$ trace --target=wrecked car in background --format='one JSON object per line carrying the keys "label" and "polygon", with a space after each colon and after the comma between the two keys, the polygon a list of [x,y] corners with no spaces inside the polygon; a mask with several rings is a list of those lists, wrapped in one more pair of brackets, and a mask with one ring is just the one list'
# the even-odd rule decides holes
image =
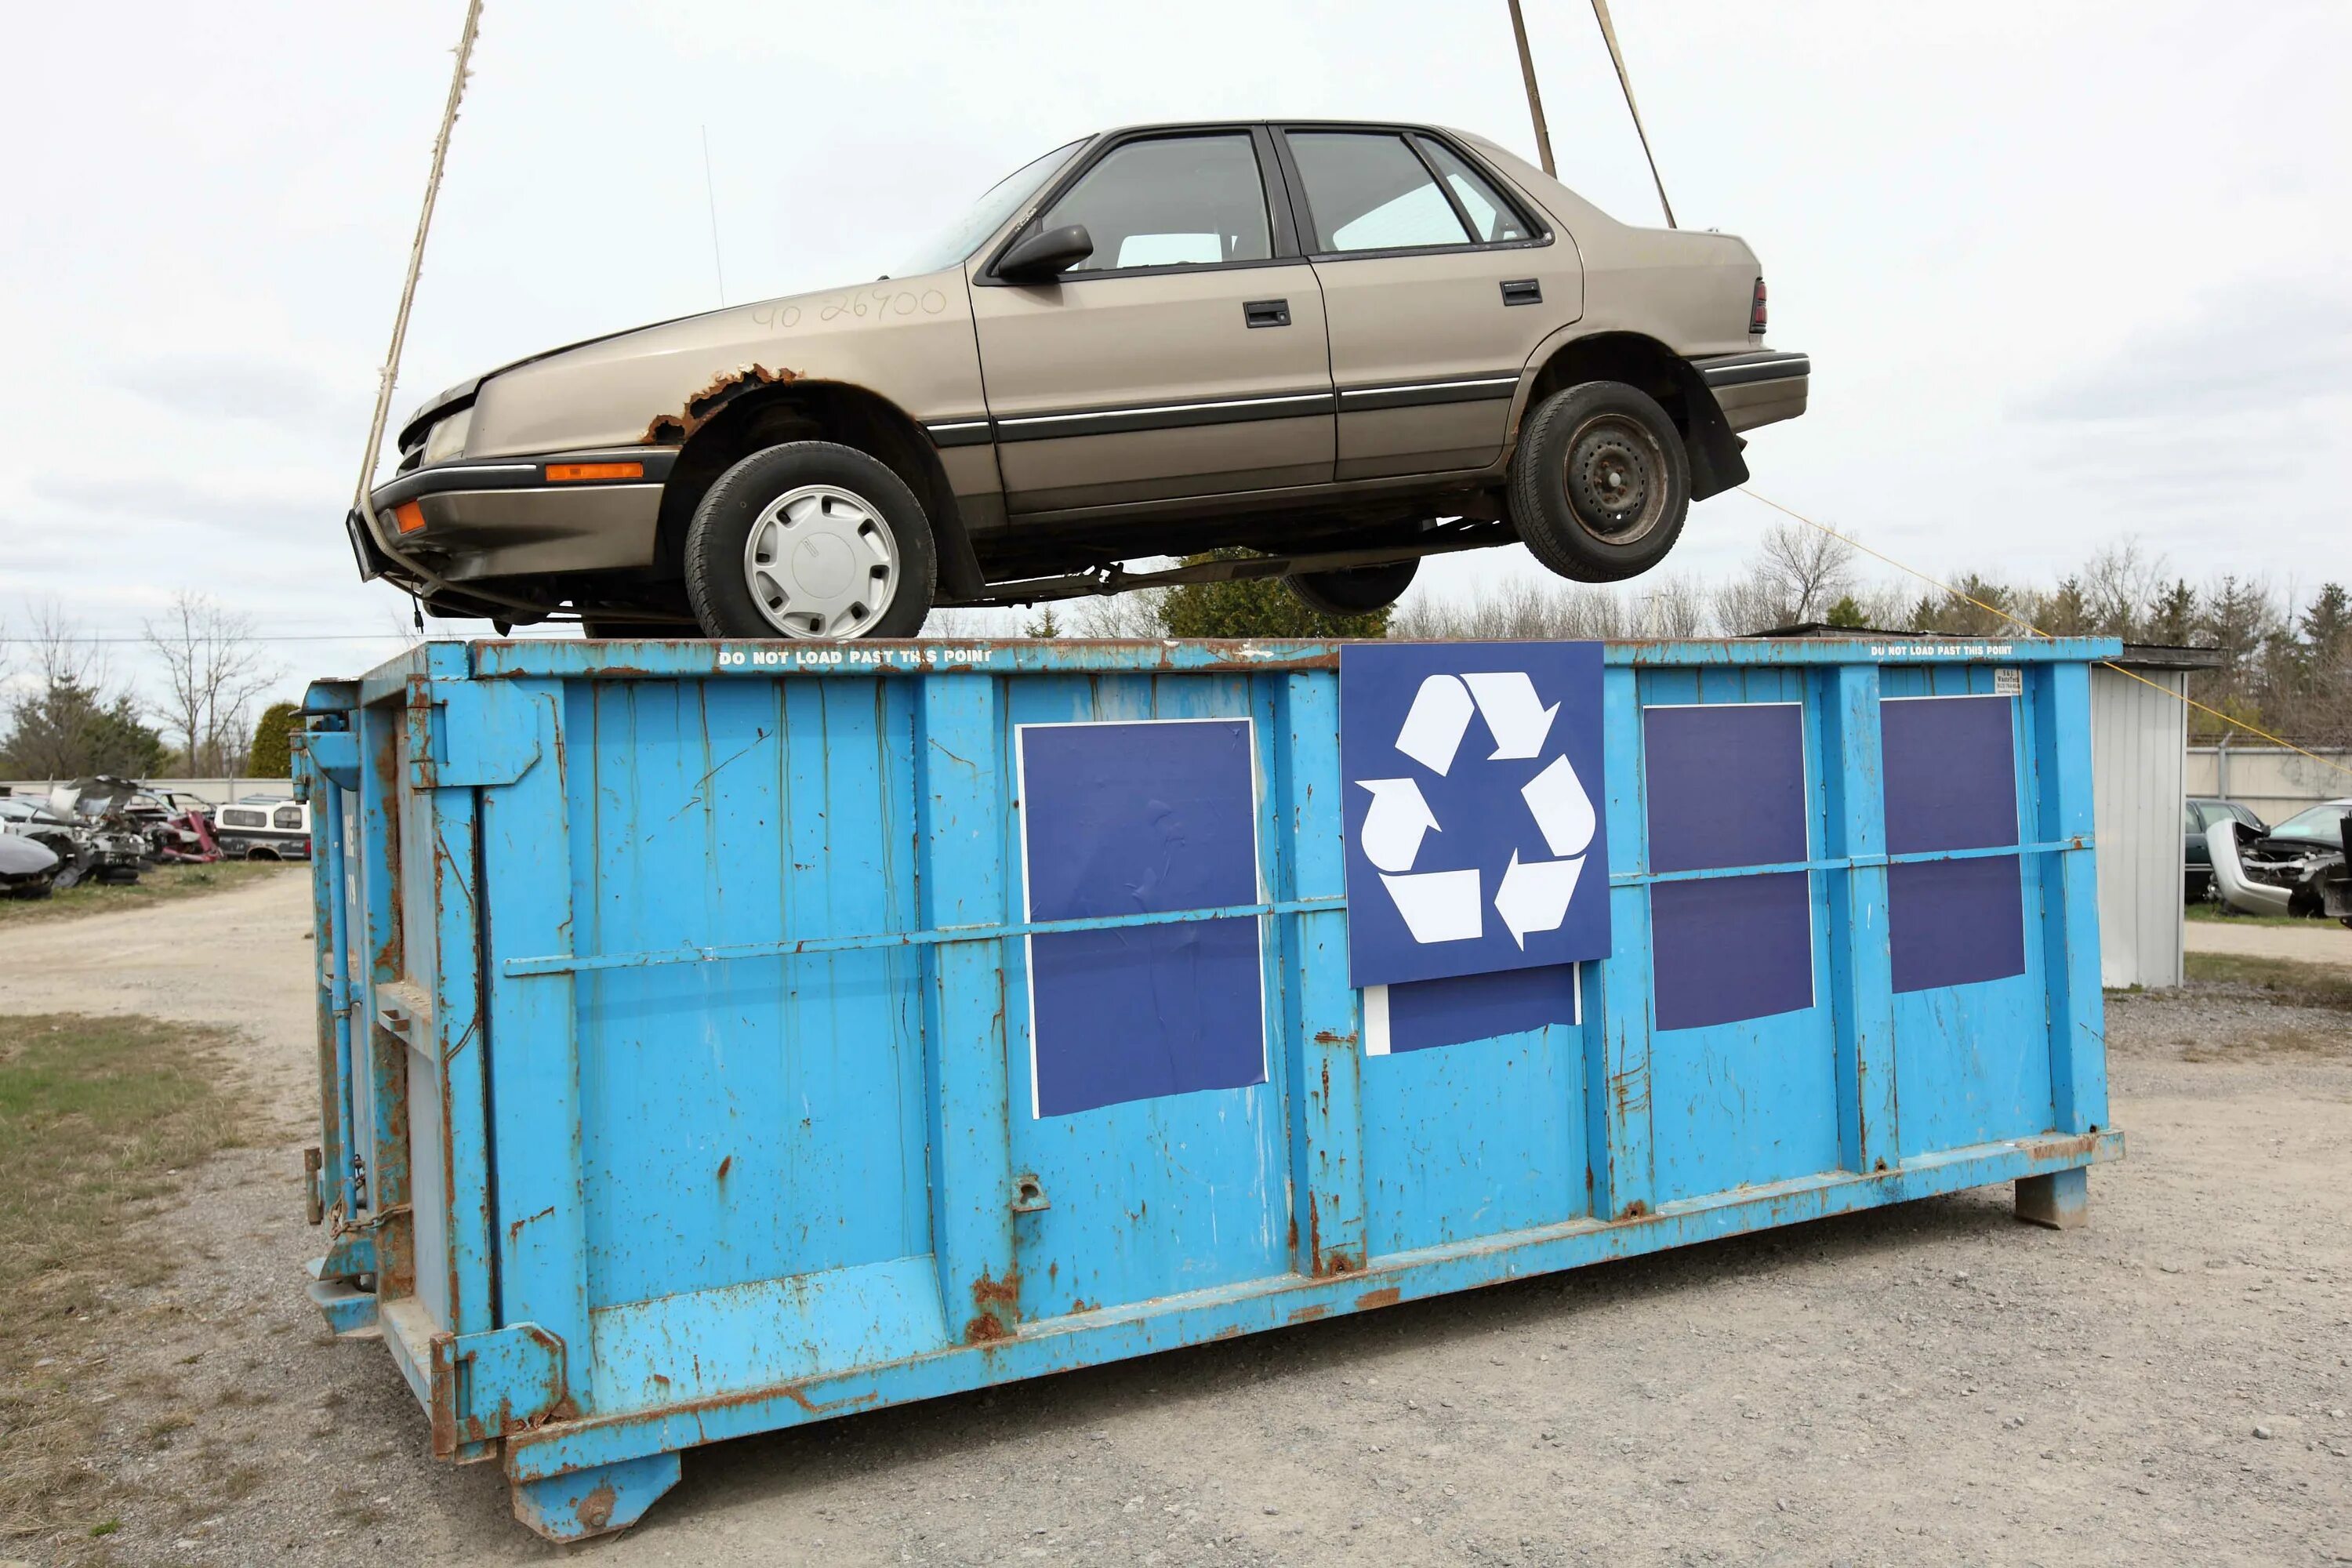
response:
{"label": "wrecked car in background", "polygon": [[2225,904],[2247,913],[2352,918],[2352,909],[2342,908],[2347,857],[2352,857],[2352,797],[2311,806],[2260,834],[2231,818],[2217,820],[2206,835],[2217,897]]}
{"label": "wrecked car in background", "polygon": [[[421,406],[400,431],[398,471],[345,520],[361,574],[410,588],[431,614],[513,624],[577,614],[591,636],[909,637],[934,604],[1021,605],[1172,582],[1277,574],[1318,611],[1360,614],[1395,602],[1427,553],[1519,542],[1562,577],[1617,582],[1654,568],[1676,542],[1688,506],[1747,479],[1740,433],[1805,411],[1810,360],[1765,349],[1766,290],[1755,254],[1732,235],[1624,226],[1487,140],[1431,126],[1322,121],[1168,124],[1097,133],[1043,155],[998,184],[894,277],[853,288],[738,306],[554,349],[457,384]],[[1130,574],[1122,562],[1228,547],[1259,555]]]}
{"label": "wrecked car in background", "polygon": [[13,832],[0,832],[0,897],[37,900],[50,895],[61,863],[58,856],[45,843]]}
{"label": "wrecked car in background", "polygon": [[139,787],[128,780],[94,775],[54,786],[43,803],[15,795],[0,799],[0,823],[8,832],[44,845],[59,858],[54,886],[67,889],[90,879],[111,883],[136,882],[147,858],[147,842],[142,833],[121,814],[121,807]]}
{"label": "wrecked car in background", "polygon": [[309,805],[286,796],[257,795],[219,807],[214,812],[212,832],[221,855],[226,858],[257,860],[307,860],[310,854],[311,828]]}

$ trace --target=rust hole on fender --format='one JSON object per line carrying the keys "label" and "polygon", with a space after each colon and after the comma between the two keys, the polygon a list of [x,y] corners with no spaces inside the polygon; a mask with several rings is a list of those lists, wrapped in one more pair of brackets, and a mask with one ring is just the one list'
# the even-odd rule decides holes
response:
{"label": "rust hole on fender", "polygon": [[739,395],[759,387],[798,380],[798,373],[787,368],[770,369],[755,363],[716,376],[711,383],[687,397],[679,415],[658,415],[651,420],[642,438],[647,444],[667,444],[686,441]]}

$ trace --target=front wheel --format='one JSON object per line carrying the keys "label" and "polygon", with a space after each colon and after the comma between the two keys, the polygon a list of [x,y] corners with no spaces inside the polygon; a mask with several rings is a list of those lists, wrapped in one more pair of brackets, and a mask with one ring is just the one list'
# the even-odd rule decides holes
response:
{"label": "front wheel", "polygon": [[1546,399],[1526,421],[1510,468],[1509,508],[1521,539],[1539,562],[1560,576],[1582,582],[1614,582],[1637,576],[1657,565],[1673,547],[1684,525],[1690,500],[1689,461],[1679,433],[1664,409],[1643,391],[1621,383],[1595,382],[1571,386]]}
{"label": "front wheel", "polygon": [[813,639],[912,637],[919,631],[935,595],[936,551],[929,521],[910,489],[887,467],[866,453],[834,443],[805,440],[772,447],[740,460],[721,476],[698,504],[686,539],[685,574],[688,596],[702,628],[713,637]]}

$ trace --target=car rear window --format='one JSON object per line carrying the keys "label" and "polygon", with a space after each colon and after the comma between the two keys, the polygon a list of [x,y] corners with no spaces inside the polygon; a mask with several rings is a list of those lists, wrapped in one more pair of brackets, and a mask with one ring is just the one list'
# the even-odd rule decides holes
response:
{"label": "car rear window", "polygon": [[1087,172],[1039,222],[1043,229],[1082,224],[1094,242],[1095,251],[1078,270],[1082,272],[1270,259],[1272,229],[1252,138],[1244,132],[1156,138],[1119,145]]}
{"label": "car rear window", "polygon": [[1476,238],[1486,244],[1529,239],[1530,236],[1519,216],[1492,185],[1444,144],[1426,137],[1415,137],[1416,143],[1437,168],[1471,222]]}
{"label": "car rear window", "polygon": [[1388,132],[1291,132],[1288,142],[1303,182],[1321,254],[1464,244],[1471,239],[1451,203],[1402,135]]}

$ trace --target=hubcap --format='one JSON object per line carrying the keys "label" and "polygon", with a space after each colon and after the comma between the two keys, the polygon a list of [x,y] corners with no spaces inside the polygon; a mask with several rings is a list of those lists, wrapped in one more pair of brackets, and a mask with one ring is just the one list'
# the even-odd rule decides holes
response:
{"label": "hubcap", "polygon": [[1656,438],[1640,423],[1619,415],[1602,414],[1587,420],[1570,441],[1566,464],[1567,490],[1574,516],[1587,531],[1613,544],[1630,543],[1648,533],[1662,519],[1665,510],[1667,463]]}
{"label": "hubcap", "polygon": [[807,485],[788,491],[764,508],[750,530],[743,559],[747,584],[766,620],[786,637],[803,638],[848,638],[864,635],[881,620],[895,597],[900,573],[899,555],[888,526],[871,504],[853,492],[830,485]]}

